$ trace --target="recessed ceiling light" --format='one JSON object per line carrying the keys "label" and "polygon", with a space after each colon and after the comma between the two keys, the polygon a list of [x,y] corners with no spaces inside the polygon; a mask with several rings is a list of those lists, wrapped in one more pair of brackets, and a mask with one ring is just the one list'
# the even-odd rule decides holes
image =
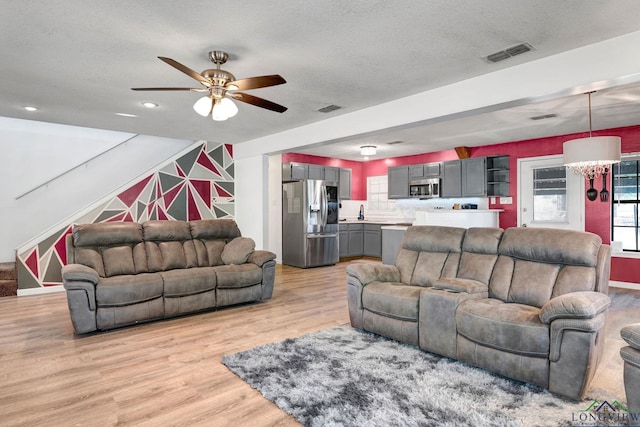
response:
{"label": "recessed ceiling light", "polygon": [[138,116],[134,114],[122,113],[114,113],[117,115],[125,117],[138,117]]}
{"label": "recessed ceiling light", "polygon": [[33,112],[38,110],[38,108],[31,106],[26,106],[24,107],[23,107],[26,111]]}
{"label": "recessed ceiling light", "polygon": [[141,103],[144,107],[149,108],[157,108],[158,106],[158,104],[151,102],[143,102]]}

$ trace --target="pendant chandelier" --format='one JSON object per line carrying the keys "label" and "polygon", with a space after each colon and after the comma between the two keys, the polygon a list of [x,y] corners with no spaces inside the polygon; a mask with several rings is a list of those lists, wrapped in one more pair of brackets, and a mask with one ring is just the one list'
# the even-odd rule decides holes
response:
{"label": "pendant chandelier", "polygon": [[606,189],[606,177],[610,170],[613,164],[620,162],[621,152],[621,138],[617,136],[601,136],[593,137],[592,132],[591,91],[588,94],[589,127],[589,137],[570,140],[563,143],[563,162],[566,167],[575,173],[582,176],[590,181],[590,187],[587,191],[587,198],[592,201],[597,198],[598,192],[594,188],[594,179],[602,175],[603,181],[603,188],[600,194],[601,201],[608,201],[608,192]]}

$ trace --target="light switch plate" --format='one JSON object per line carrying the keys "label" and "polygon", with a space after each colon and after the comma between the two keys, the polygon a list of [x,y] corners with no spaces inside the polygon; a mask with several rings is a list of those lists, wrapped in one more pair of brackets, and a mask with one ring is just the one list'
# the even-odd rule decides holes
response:
{"label": "light switch plate", "polygon": [[512,198],[513,197],[500,197],[500,204],[507,205],[509,205],[513,203]]}

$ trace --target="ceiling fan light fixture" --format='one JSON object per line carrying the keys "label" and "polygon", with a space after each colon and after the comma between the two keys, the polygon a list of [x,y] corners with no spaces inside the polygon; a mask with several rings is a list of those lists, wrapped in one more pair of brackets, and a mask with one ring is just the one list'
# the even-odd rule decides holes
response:
{"label": "ceiling fan light fixture", "polygon": [[377,151],[377,147],[373,145],[366,145],[360,147],[360,154],[365,157],[372,156],[376,155]]}
{"label": "ceiling fan light fixture", "polygon": [[193,108],[198,114],[205,117],[209,115],[209,113],[211,110],[211,105],[213,101],[209,96],[204,96],[199,99],[194,103]]}
{"label": "ceiling fan light fixture", "polygon": [[218,121],[223,121],[229,118],[234,116],[238,113],[238,109],[234,102],[227,98],[223,98],[215,104],[212,112],[212,116],[213,120]]}

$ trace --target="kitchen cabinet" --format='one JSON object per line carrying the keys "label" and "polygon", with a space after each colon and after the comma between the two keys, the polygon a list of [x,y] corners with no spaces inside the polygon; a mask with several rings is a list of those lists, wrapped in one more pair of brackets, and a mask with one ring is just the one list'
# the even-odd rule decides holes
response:
{"label": "kitchen cabinet", "polygon": [[388,168],[388,199],[398,199],[409,198],[409,166],[396,166]]}
{"label": "kitchen cabinet", "polygon": [[364,229],[363,224],[348,224],[348,256],[362,256],[364,249],[363,245],[364,243]]}
{"label": "kitchen cabinet", "polygon": [[363,253],[366,256],[381,257],[382,244],[381,243],[381,224],[364,224],[364,239],[363,244],[364,248]]}
{"label": "kitchen cabinet", "polygon": [[348,243],[349,243],[348,234],[348,228],[349,224],[344,224],[340,223],[339,226],[339,258],[344,258],[349,256]]}
{"label": "kitchen cabinet", "polygon": [[510,163],[509,156],[489,156],[486,158],[487,188],[487,196],[492,197],[497,196],[506,197],[510,196]]}
{"label": "kitchen cabinet", "polygon": [[339,170],[339,200],[351,200],[351,169],[341,168]]}
{"label": "kitchen cabinet", "polygon": [[487,195],[486,161],[486,157],[480,157],[476,158],[472,158],[461,160],[462,168],[462,173],[461,177],[462,187],[462,197],[482,197]]}
{"label": "kitchen cabinet", "polygon": [[308,179],[309,171],[309,165],[307,164],[292,162],[288,163],[284,163],[282,166],[282,181],[295,181],[299,180]]}
{"label": "kitchen cabinet", "polygon": [[428,163],[430,164],[425,164],[409,165],[409,179],[431,178],[440,176],[440,163]]}
{"label": "kitchen cabinet", "polygon": [[450,197],[472,197],[505,196],[509,195],[509,156],[488,156],[443,162],[442,167],[442,188],[441,197],[445,198]]}
{"label": "kitchen cabinet", "polygon": [[325,166],[324,169],[324,180],[330,182],[338,183],[339,181],[339,173],[340,169],[336,167],[331,167]]}
{"label": "kitchen cabinet", "polygon": [[442,163],[442,178],[441,197],[445,198],[450,197],[462,197],[462,160],[454,160],[452,161],[447,161]]}
{"label": "kitchen cabinet", "polygon": [[[291,181],[308,179],[321,180],[338,183],[340,179],[340,168],[335,167],[293,162],[283,164],[282,175],[282,181]],[[350,177],[349,179],[349,190],[350,188]]]}

